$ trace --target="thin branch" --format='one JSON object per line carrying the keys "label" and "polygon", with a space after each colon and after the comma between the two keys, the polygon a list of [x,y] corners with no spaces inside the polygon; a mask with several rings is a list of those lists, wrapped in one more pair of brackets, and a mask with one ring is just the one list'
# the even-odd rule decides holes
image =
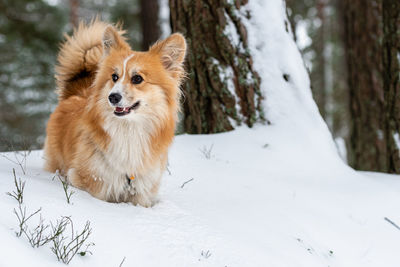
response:
{"label": "thin branch", "polygon": [[24,231],[24,234],[28,240],[32,247],[37,248],[46,244],[53,240],[53,236],[46,234],[47,231],[45,231],[49,228],[49,224],[44,224],[44,221],[40,214],[40,218],[39,223],[33,230],[34,231],[28,230],[30,231]]}
{"label": "thin branch", "polygon": [[125,256],[119,266],[119,267],[123,267],[122,266],[125,261],[126,257]]}
{"label": "thin branch", "polygon": [[69,185],[68,181],[61,176],[58,171],[57,171],[53,177],[52,180],[54,180],[56,176],[58,179],[62,184],[62,185],[66,198],[68,204],[71,204],[71,196],[76,192],[72,190],[69,190]]}
{"label": "thin branch", "polygon": [[212,156],[211,152],[212,152],[213,147],[213,143],[210,147],[204,146],[202,146],[204,147],[198,150],[204,155],[206,159],[210,159]]}
{"label": "thin branch", "polygon": [[27,224],[26,224],[28,220],[41,211],[41,208],[40,208],[28,216],[26,214],[26,207],[23,208],[23,210],[21,205],[18,205],[18,211],[14,208],[13,210],[18,220],[19,224],[19,230],[20,231],[16,232],[17,237],[19,237],[23,234],[22,233],[26,232],[27,228]]}
{"label": "thin branch", "polygon": [[2,157],[19,166],[25,176],[26,172],[26,164],[28,155],[32,152],[29,150],[25,151],[13,151],[14,159],[12,159],[5,154],[0,154]]}
{"label": "thin branch", "polygon": [[169,161],[167,161],[167,164],[166,169],[169,175],[171,175],[171,172],[169,168]]}
{"label": "thin branch", "polygon": [[208,249],[205,253],[205,251],[201,251],[201,256],[205,258],[206,259],[207,259],[212,255]]}
{"label": "thin branch", "polygon": [[23,183],[19,178],[18,181],[16,176],[15,169],[13,168],[14,186],[15,184],[16,191],[10,192],[12,193],[8,192],[6,194],[13,198],[17,200],[20,206],[23,202],[23,196],[25,185],[25,180]]}
{"label": "thin branch", "polygon": [[[64,217],[59,221],[57,222],[56,226],[52,226],[54,234],[53,245],[51,249],[56,256],[58,260],[68,265],[78,252],[82,257],[88,253],[92,254],[89,250],[89,246],[94,246],[94,243],[90,243],[86,244],[84,250],[80,251],[81,247],[83,246],[93,230],[90,227],[90,223],[88,220],[86,223],[83,230],[79,233],[74,231],[73,222],[70,217]],[[66,238],[63,234],[64,231],[69,224],[71,228],[71,238]]]}
{"label": "thin branch", "polygon": [[188,183],[194,180],[194,178],[192,178],[182,184],[181,187],[182,188]]}
{"label": "thin branch", "polygon": [[385,220],[391,224],[397,229],[400,230],[400,226],[399,226],[391,220],[389,218],[385,217],[384,218]]}

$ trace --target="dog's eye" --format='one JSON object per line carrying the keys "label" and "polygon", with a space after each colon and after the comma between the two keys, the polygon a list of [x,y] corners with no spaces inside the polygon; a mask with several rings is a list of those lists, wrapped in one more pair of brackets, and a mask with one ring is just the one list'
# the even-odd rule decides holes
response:
{"label": "dog's eye", "polygon": [[119,76],[118,75],[114,73],[113,75],[112,73],[112,78],[113,82],[116,82],[119,78]]}
{"label": "dog's eye", "polygon": [[142,76],[141,76],[137,74],[135,75],[133,75],[131,79],[131,82],[134,84],[140,84],[143,80]]}

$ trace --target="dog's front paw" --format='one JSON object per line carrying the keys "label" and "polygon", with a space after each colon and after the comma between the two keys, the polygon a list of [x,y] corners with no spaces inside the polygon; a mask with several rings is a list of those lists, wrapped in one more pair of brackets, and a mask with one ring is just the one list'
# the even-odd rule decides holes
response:
{"label": "dog's front paw", "polygon": [[135,205],[139,205],[147,208],[152,207],[156,202],[154,198],[152,197],[141,194],[135,194],[133,197],[131,202]]}

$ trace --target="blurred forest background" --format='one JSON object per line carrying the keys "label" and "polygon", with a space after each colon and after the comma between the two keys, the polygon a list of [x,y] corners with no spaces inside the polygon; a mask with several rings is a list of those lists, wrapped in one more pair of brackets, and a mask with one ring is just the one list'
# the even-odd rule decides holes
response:
{"label": "blurred forest background", "polygon": [[[286,0],[286,10],[292,34],[301,52],[310,75],[313,95],[321,114],[331,131],[343,159],[359,169],[392,171],[400,166],[389,170],[386,161],[386,154],[380,152],[388,146],[381,141],[382,137],[377,130],[382,128],[383,101],[384,80],[380,74],[384,65],[385,25],[392,25],[394,20],[385,22],[385,10],[397,9],[389,5],[396,1],[378,0]],[[0,151],[20,149],[41,149],[45,136],[45,126],[50,113],[56,107],[57,99],[55,94],[54,67],[59,44],[63,39],[63,33],[71,33],[73,28],[81,20],[87,21],[96,16],[112,22],[122,21],[131,45],[135,50],[147,49],[150,44],[161,37],[165,37],[170,31],[169,5],[180,1],[166,0],[93,0],[82,1],[76,0],[0,0],[0,92]],[[356,73],[364,67],[364,78]],[[395,13],[397,22],[394,26],[399,25],[399,15]],[[244,4],[248,1],[241,0],[237,6]],[[360,146],[357,140],[364,140]],[[174,31],[180,27],[173,25]],[[364,50],[357,48],[362,46],[366,46]],[[381,9],[386,3],[387,9]]]}
{"label": "blurred forest background", "polygon": [[347,158],[345,144],[349,137],[349,90],[347,82],[347,76],[345,56],[344,37],[344,15],[340,8],[341,0],[305,0],[301,1],[291,0],[287,0],[287,15],[291,25],[294,38],[302,54],[307,69],[310,75],[312,93],[321,114],[331,131],[339,148],[343,158]]}

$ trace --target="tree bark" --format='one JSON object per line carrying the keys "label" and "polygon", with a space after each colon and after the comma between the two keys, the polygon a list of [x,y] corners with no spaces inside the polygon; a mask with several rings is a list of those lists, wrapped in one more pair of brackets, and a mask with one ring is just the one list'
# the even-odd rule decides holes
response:
{"label": "tree bark", "polygon": [[386,133],[387,147],[387,172],[396,173],[400,173],[400,106],[400,80],[399,76],[400,70],[400,3],[399,1],[387,0],[383,0],[382,4],[383,24],[383,67],[384,65],[383,79],[385,98]]}
{"label": "tree bark", "polygon": [[[186,67],[188,78],[183,85],[184,97],[184,130],[189,133],[214,133],[232,130],[236,124],[245,123],[250,127],[257,121],[264,120],[261,104],[262,97],[260,89],[260,77],[254,69],[247,42],[247,32],[238,9],[248,1],[244,0],[237,0],[232,3],[225,0],[205,0],[199,1],[169,0],[172,30],[183,33],[187,40],[189,51],[186,60]],[[248,19],[251,14],[246,14]]]}
{"label": "tree bark", "polygon": [[140,14],[142,33],[142,50],[146,50],[155,42],[160,38],[161,33],[160,28],[158,23],[159,13],[159,9],[158,0],[140,0],[141,11]]}
{"label": "tree bark", "polygon": [[345,36],[346,58],[348,69],[348,83],[350,90],[350,106],[351,122],[349,152],[349,160],[351,165],[356,169],[373,171],[386,171],[386,149],[384,103],[384,95],[382,77],[382,48],[380,41],[382,36],[381,19],[381,7],[378,1],[372,0],[343,0],[344,4],[343,8],[345,25]]}
{"label": "tree bark", "polygon": [[313,86],[312,85],[313,94],[319,109],[321,115],[326,121],[327,117],[327,92],[328,88],[327,87],[326,75],[327,64],[325,48],[327,41],[326,35],[328,30],[325,11],[326,7],[326,0],[316,0],[317,17],[320,21],[320,27],[316,31],[316,35],[313,41],[313,46],[316,53],[315,58],[315,68],[311,73]]}
{"label": "tree bark", "polygon": [[78,18],[78,12],[79,4],[79,0],[69,0],[70,6],[70,23],[73,27],[77,27],[79,23]]}

